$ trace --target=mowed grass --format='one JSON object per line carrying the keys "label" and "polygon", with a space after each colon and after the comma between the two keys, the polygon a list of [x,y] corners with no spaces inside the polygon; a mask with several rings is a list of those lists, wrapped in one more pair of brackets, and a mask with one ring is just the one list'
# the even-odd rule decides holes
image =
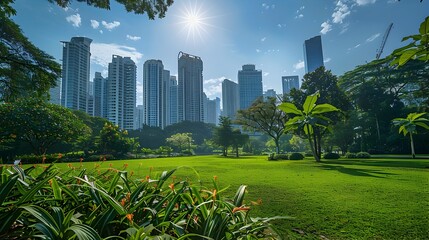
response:
{"label": "mowed grass", "polygon": [[[391,158],[387,159],[372,159],[362,160],[356,159],[328,160],[318,163],[311,159],[296,161],[268,161],[266,156],[232,158],[225,158],[218,156],[197,156],[193,157],[184,157],[132,160],[104,162],[100,169],[111,167],[124,170],[124,164],[129,164],[126,168],[134,177],[143,179],[148,175],[153,177],[163,171],[183,166],[193,167],[198,175],[191,168],[181,168],[174,174],[177,180],[188,178],[195,184],[199,184],[198,178],[206,188],[212,188],[212,180],[215,175],[221,187],[230,187],[222,194],[231,198],[240,184],[248,185],[248,191],[245,202],[250,205],[251,201],[263,200],[261,205],[252,206],[251,214],[255,217],[292,216],[295,220],[283,220],[275,222],[275,227],[288,239],[429,239],[429,159],[419,159],[415,160]],[[84,163],[83,167],[91,169],[98,163]],[[67,164],[56,164],[61,168],[67,168]],[[80,163],[74,163],[75,167]]]}

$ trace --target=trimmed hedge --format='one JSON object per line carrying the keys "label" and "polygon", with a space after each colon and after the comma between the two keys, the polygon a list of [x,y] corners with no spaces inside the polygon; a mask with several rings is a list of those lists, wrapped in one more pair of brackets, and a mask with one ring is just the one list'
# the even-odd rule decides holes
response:
{"label": "trimmed hedge", "polygon": [[304,159],[304,155],[300,153],[294,152],[295,153],[291,153],[289,157],[289,160],[300,160]]}
{"label": "trimmed hedge", "polygon": [[367,159],[371,158],[371,155],[367,152],[359,152],[356,154],[356,158],[360,158]]}
{"label": "trimmed hedge", "polygon": [[332,152],[330,153],[325,153],[323,157],[325,159],[339,159],[340,157],[340,155],[336,153],[332,153]]}
{"label": "trimmed hedge", "polygon": [[345,156],[345,158],[349,159],[353,159],[356,158],[356,153],[347,152]]}

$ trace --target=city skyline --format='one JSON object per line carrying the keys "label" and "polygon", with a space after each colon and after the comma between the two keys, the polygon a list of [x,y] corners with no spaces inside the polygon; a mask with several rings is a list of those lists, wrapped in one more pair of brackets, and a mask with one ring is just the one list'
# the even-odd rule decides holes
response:
{"label": "city skyline", "polygon": [[[220,97],[222,80],[226,78],[237,82],[236,73],[242,65],[251,63],[263,71],[263,90],[272,89],[281,92],[281,76],[297,74],[301,80],[304,73],[304,60],[302,45],[305,40],[317,35],[322,35],[325,66],[335,74],[339,75],[359,65],[373,60],[387,27],[393,22],[393,27],[382,56],[391,53],[393,49],[406,45],[400,41],[405,36],[417,33],[419,24],[427,14],[429,2],[380,0],[316,1],[247,1],[243,8],[244,1],[207,1],[209,0],[175,2],[168,10],[165,18],[152,21],[147,19],[147,15],[135,15],[126,11],[113,1],[111,11],[94,8],[75,2],[66,10],[44,0],[36,4],[28,0],[16,0],[13,6],[18,10],[14,19],[34,44],[61,62],[61,47],[60,42],[76,36],[83,36],[93,39],[91,47],[91,80],[95,72],[101,72],[103,77],[107,77],[107,67],[112,55],[130,56],[137,64],[137,105],[142,103],[143,62],[149,59],[161,59],[166,69],[172,70],[171,75],[177,75],[177,65],[176,56],[179,51],[189,52],[201,57],[205,61],[204,82],[204,89],[210,99]],[[413,14],[402,14],[405,12],[413,12]]]}

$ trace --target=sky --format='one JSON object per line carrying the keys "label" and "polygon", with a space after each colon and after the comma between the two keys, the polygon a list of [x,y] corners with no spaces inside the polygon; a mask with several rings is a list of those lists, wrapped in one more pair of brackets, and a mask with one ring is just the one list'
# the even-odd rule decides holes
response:
{"label": "sky", "polygon": [[393,27],[387,40],[382,56],[389,54],[395,49],[404,46],[407,42],[401,42],[403,37],[418,33],[419,24],[429,15],[429,0],[403,0],[399,2],[395,0],[196,0],[176,0],[168,10],[165,18],[149,20],[147,16],[127,13],[124,7],[111,0],[111,10],[106,10],[88,6],[84,3],[73,2],[69,7],[64,9],[45,0],[16,0],[13,6],[17,11],[17,15],[12,18],[20,25],[24,33],[35,45],[61,62],[62,54],[62,41],[67,41],[76,36],[84,36],[92,39],[91,50],[91,81],[97,71],[107,78],[107,67],[113,54],[131,58],[137,63],[137,105],[142,104],[142,93],[143,65],[146,60],[153,59],[162,60],[165,69],[170,70],[172,75],[177,75],[177,56],[180,51],[201,57],[203,61],[204,91],[209,98],[221,97],[221,82],[226,78],[236,82],[238,70],[245,64],[255,64],[257,69],[263,71],[263,90],[274,89],[278,94],[282,93],[281,76],[297,75],[302,79],[304,72],[303,44],[305,40],[321,34],[325,67],[338,76],[374,59],[389,24],[393,22]]}

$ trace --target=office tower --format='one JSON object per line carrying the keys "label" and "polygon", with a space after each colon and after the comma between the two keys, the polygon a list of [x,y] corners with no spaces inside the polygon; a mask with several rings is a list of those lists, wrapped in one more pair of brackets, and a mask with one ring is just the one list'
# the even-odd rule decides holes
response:
{"label": "office tower", "polygon": [[94,116],[103,117],[103,118],[107,118],[107,78],[102,77],[101,73],[99,72],[95,72],[95,75],[93,80],[94,86]]}
{"label": "office tower", "polygon": [[269,98],[277,98],[277,95],[274,89],[268,89],[264,94],[264,98],[265,100]]}
{"label": "office tower", "polygon": [[58,78],[56,81],[56,86],[51,88],[50,88],[49,92],[50,98],[49,102],[54,104],[61,105],[61,78]]}
{"label": "office tower", "polygon": [[88,90],[88,99],[87,112],[90,116],[94,116],[94,83],[93,81],[89,81]]}
{"label": "office tower", "polygon": [[164,80],[163,76],[164,72],[164,68],[163,64],[161,60],[148,60],[144,63],[143,76],[143,94],[144,116],[144,124],[154,127],[164,127],[163,118],[163,103],[164,89],[163,91]]}
{"label": "office tower", "polygon": [[305,72],[307,73],[312,72],[318,68],[322,66],[324,66],[323,59],[323,55],[321,37],[320,35],[309,39],[304,41],[304,50]]}
{"label": "office tower", "polygon": [[169,87],[170,85],[169,94],[170,103],[169,106],[169,124],[167,125],[172,125],[178,123],[178,86],[176,76],[170,76],[170,82]]}
{"label": "office tower", "polygon": [[207,123],[206,119],[207,121],[208,107],[208,102],[209,100],[205,92],[203,92],[203,110],[204,108],[203,115],[203,119],[202,121],[206,123]]}
{"label": "office tower", "polygon": [[144,106],[142,105],[137,105],[136,110],[136,115],[135,120],[136,120],[134,129],[142,129],[144,124]]}
{"label": "office tower", "polygon": [[111,63],[109,63],[108,71],[107,92],[108,92],[107,99],[107,119],[123,129],[130,130],[134,129],[134,116],[136,101],[136,64],[128,57],[123,57],[113,54]]}
{"label": "office tower", "polygon": [[299,89],[299,76],[282,76],[282,84],[283,94],[287,94],[291,92],[289,91],[294,88],[297,89]]}
{"label": "office tower", "polygon": [[163,96],[162,103],[162,129],[166,126],[171,125],[170,122],[170,83],[171,85],[170,78],[170,71],[168,70],[164,70],[163,73],[162,98]]}
{"label": "office tower", "polygon": [[209,123],[217,125],[219,124],[220,108],[220,98],[216,97],[217,98],[213,99],[212,100],[207,98],[206,101],[205,107],[206,111],[205,118],[205,123]]}
{"label": "office tower", "polygon": [[88,103],[88,91],[90,68],[90,45],[92,41],[91,39],[83,37],[73,37],[70,42],[63,42],[62,77],[61,105],[70,109],[77,110],[87,111]]}
{"label": "office tower", "polygon": [[262,78],[262,70],[255,70],[255,65],[252,64],[242,65],[242,70],[238,70],[238,75],[239,97],[240,100],[239,105],[240,109],[246,109],[251,106],[252,103],[259,97],[263,97]]}
{"label": "office tower", "polygon": [[222,115],[230,118],[231,119],[235,119],[236,114],[239,109],[239,95],[238,84],[234,82],[227,79],[223,79],[225,80],[222,83],[222,108],[223,110]]}
{"label": "office tower", "polygon": [[194,56],[183,52],[179,52],[178,57],[178,121],[189,121],[202,122],[204,117],[203,102],[203,63],[200,57]]}

